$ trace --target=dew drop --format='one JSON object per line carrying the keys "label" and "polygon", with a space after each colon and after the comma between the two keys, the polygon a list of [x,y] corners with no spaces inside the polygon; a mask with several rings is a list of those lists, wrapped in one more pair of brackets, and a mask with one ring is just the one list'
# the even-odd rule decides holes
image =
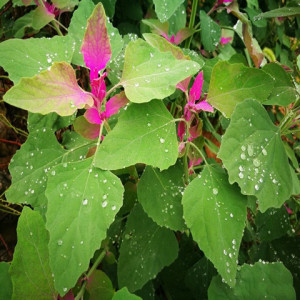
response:
{"label": "dew drop", "polygon": [[160,143],[165,143],[165,139],[161,138],[160,139]]}
{"label": "dew drop", "polygon": [[87,205],[88,203],[88,199],[84,199],[82,203],[83,205]]}
{"label": "dew drop", "polygon": [[58,240],[57,243],[60,247],[63,243],[63,241],[62,240]]}
{"label": "dew drop", "polygon": [[102,203],[102,207],[105,208],[107,206],[108,202],[107,201],[103,201]]}
{"label": "dew drop", "polygon": [[217,188],[213,188],[213,194],[216,195],[218,194],[218,189]]}

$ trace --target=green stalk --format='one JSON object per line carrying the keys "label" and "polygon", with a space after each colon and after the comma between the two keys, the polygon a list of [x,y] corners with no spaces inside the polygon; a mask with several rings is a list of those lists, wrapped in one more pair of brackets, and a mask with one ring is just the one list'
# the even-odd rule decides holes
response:
{"label": "green stalk", "polygon": [[[193,29],[195,21],[196,14],[198,6],[198,0],[193,0],[192,7],[191,15],[189,24],[189,28],[192,29]],[[190,48],[191,41],[193,37],[194,36],[192,36],[188,38],[185,43],[185,48]]]}
{"label": "green stalk", "polygon": [[204,154],[203,153],[194,143],[190,142],[190,145],[194,147],[198,152],[203,159],[206,165],[208,165],[207,161]]}
{"label": "green stalk", "polygon": [[189,176],[188,163],[188,153],[190,145],[189,143],[187,144],[186,145],[185,153],[183,159],[184,168],[185,184],[188,184],[189,180]]}

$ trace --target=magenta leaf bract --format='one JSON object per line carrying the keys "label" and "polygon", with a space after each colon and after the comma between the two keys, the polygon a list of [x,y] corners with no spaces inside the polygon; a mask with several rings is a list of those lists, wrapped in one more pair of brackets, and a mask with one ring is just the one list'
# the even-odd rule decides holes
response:
{"label": "magenta leaf bract", "polygon": [[100,2],[95,8],[91,16],[88,20],[87,26],[83,40],[83,43],[81,49],[84,59],[86,65],[91,71],[90,75],[91,81],[98,77],[98,72],[104,68],[111,57],[111,51],[110,40],[107,32],[106,23],[106,17],[104,9]]}

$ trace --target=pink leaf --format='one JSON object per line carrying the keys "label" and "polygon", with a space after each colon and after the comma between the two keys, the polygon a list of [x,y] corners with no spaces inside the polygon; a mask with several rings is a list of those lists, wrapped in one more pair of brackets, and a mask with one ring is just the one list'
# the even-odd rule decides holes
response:
{"label": "pink leaf", "polygon": [[95,106],[98,108],[100,108],[102,101],[104,98],[106,94],[106,87],[105,80],[104,80],[107,75],[106,71],[105,73],[102,74],[101,77],[94,79],[91,82],[92,94],[96,97]]}
{"label": "pink leaf", "polygon": [[189,141],[191,141],[195,139],[201,135],[202,131],[202,124],[197,120],[196,119],[196,124],[192,126],[190,126],[189,131],[189,132],[191,136],[189,139]]}
{"label": "pink leaf", "polygon": [[201,71],[196,77],[192,87],[191,88],[189,93],[190,99],[189,98],[189,103],[195,103],[196,100],[199,100],[201,95],[203,82],[203,71]]}
{"label": "pink leaf", "polygon": [[74,123],[74,130],[82,136],[88,139],[97,139],[100,133],[100,125],[98,124],[92,124],[87,121],[84,116],[81,116],[77,118]]}
{"label": "pink leaf", "polygon": [[198,112],[202,110],[202,111],[213,112],[213,107],[205,101],[202,101],[194,105],[196,111]]}
{"label": "pink leaf", "polygon": [[105,115],[106,118],[109,118],[110,116],[115,114],[118,113],[119,109],[125,106],[129,101],[126,96],[125,93],[126,92],[121,92],[121,93],[116,95],[109,100],[106,104]]}
{"label": "pink leaf", "polygon": [[90,70],[90,76],[91,82],[97,77],[100,70],[104,69],[107,63],[111,57],[111,47],[109,37],[107,32],[106,23],[106,17],[104,9],[101,2],[95,8],[90,18],[88,19],[87,26],[83,40],[83,43],[81,49],[84,59],[86,65]]}
{"label": "pink leaf", "polygon": [[94,107],[92,108],[87,109],[84,115],[84,116],[89,123],[96,124],[101,124],[102,122],[102,121],[100,117],[99,112],[97,109],[97,108]]}
{"label": "pink leaf", "polygon": [[195,31],[189,28],[183,28],[178,31],[176,35],[173,44],[174,42],[177,46],[178,45],[183,41],[192,35],[193,35],[194,32]]}
{"label": "pink leaf", "polygon": [[180,139],[180,141],[183,141],[183,138],[186,132],[185,126],[185,122],[184,121],[180,121],[178,125],[178,136]]}
{"label": "pink leaf", "polygon": [[185,93],[188,89],[189,84],[191,79],[191,77],[189,77],[185,79],[177,84],[176,87],[177,88],[184,92]]}
{"label": "pink leaf", "polygon": [[224,37],[221,37],[220,42],[221,45],[224,45],[228,43],[232,40],[232,37],[226,37],[228,38]]}

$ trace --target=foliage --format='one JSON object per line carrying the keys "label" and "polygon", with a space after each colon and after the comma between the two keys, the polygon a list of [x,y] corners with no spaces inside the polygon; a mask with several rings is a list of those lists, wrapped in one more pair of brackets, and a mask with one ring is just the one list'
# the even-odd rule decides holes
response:
{"label": "foliage", "polygon": [[5,103],[28,111],[28,138],[11,160],[9,168],[13,183],[5,193],[7,203],[17,204],[22,208],[17,227],[18,240],[11,263],[0,263],[0,299],[176,299],[295,299],[300,296],[299,257],[300,234],[299,133],[300,90],[299,86],[300,14],[297,1],[218,0],[214,1],[127,0],[103,1],[96,0],[32,1],[0,1],[1,34],[3,41],[0,45],[1,80],[15,84],[2,97]]}

